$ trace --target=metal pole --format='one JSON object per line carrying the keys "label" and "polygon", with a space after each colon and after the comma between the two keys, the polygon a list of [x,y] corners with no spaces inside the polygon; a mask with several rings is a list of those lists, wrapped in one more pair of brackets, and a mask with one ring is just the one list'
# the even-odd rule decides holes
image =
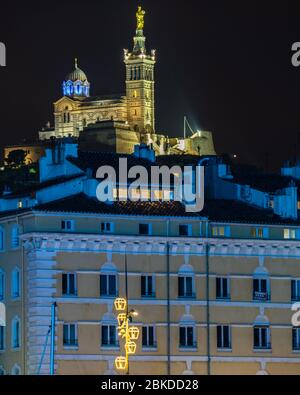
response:
{"label": "metal pole", "polygon": [[44,358],[48,343],[48,339],[51,332],[51,326],[50,326],[46,336],[46,340],[44,346],[44,347],[40,361],[39,367],[38,368],[37,375],[40,375],[40,370],[41,372],[42,365]]}
{"label": "metal pole", "polygon": [[207,330],[207,356],[208,360],[207,369],[207,374],[211,376],[211,361],[210,340],[210,287],[209,280],[210,282],[209,267],[209,262],[210,246],[207,242],[206,247],[206,300]]}
{"label": "metal pole", "polygon": [[55,332],[56,312],[56,307],[57,305],[55,301],[52,305],[51,310],[51,341],[50,360],[50,375],[54,375],[54,371],[55,355]]}
{"label": "metal pole", "polygon": [[[129,303],[128,296],[128,278],[127,259],[127,254],[125,249],[125,291],[126,299],[127,303],[126,304],[126,326],[126,344],[128,341],[128,337],[129,319],[129,311],[128,307]],[[126,358],[128,361],[126,375],[129,375],[129,355],[127,355],[127,350],[126,352]]]}
{"label": "metal pole", "polygon": [[167,222],[167,240],[166,247],[167,269],[167,375],[171,375],[171,335],[170,320],[171,316],[170,305],[170,257],[169,233],[170,221],[169,219]]}

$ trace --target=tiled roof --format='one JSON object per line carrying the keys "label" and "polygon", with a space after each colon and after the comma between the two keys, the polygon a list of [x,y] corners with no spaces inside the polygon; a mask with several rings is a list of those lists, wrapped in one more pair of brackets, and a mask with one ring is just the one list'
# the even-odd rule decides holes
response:
{"label": "tiled roof", "polygon": [[86,103],[97,101],[115,100],[121,100],[122,96],[125,96],[121,94],[110,94],[112,95],[95,96],[91,96],[87,97],[82,100],[79,102]]}
{"label": "tiled roof", "polygon": [[300,221],[296,221],[288,219],[283,219],[275,214],[270,210],[256,208],[237,201],[229,200],[206,200],[203,211],[199,213],[187,213],[183,204],[179,202],[115,202],[111,204],[107,204],[100,202],[94,198],[90,198],[83,194],[79,194],[68,198],[38,206],[33,210],[40,211],[55,212],[101,214],[143,216],[180,217],[186,217],[199,218],[207,217],[210,221],[223,222],[266,224],[289,224],[300,225]]}

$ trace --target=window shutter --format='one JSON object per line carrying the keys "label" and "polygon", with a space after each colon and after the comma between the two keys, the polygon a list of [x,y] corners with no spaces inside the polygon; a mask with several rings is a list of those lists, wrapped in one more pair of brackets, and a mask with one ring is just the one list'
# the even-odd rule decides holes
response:
{"label": "window shutter", "polygon": [[108,345],[108,327],[107,325],[103,325],[102,328],[102,345]]}
{"label": "window shutter", "polygon": [[217,298],[220,298],[221,296],[221,278],[216,278],[216,294]]}
{"label": "window shutter", "polygon": [[149,346],[154,346],[154,327],[150,326],[152,327],[148,327],[149,339]]}
{"label": "window shutter", "polygon": [[224,344],[223,343],[224,348],[229,348],[230,346],[230,335],[229,326],[223,326],[223,340],[224,338],[223,342]]}
{"label": "window shutter", "polygon": [[254,329],[254,347],[258,347],[260,346],[259,337],[260,328],[256,327]]}
{"label": "window shutter", "polygon": [[293,280],[291,282],[291,298],[292,300],[296,300],[296,282],[297,281]]}
{"label": "window shutter", "polygon": [[107,276],[105,275],[100,275],[100,296],[106,296],[107,294]]}
{"label": "window shutter", "polygon": [[189,346],[193,346],[194,344],[194,328],[192,327],[188,327],[187,330],[187,345]]}
{"label": "window shutter", "polygon": [[254,279],[253,282],[253,291],[255,292],[259,292],[259,279]]}
{"label": "window shutter", "polygon": [[193,292],[192,285],[192,279],[193,281],[192,277],[186,277],[186,296],[192,296],[192,290]]}
{"label": "window shutter", "polygon": [[184,327],[180,327],[180,333],[179,331],[180,337],[180,346],[185,346],[186,344],[185,334],[186,328]]}
{"label": "window shutter", "polygon": [[228,297],[228,280],[227,278],[223,278],[222,280],[223,284],[222,283],[223,287],[223,297],[226,297],[224,298]]}
{"label": "window shutter", "polygon": [[114,275],[109,275],[109,290],[108,294],[111,296],[115,296],[116,294],[116,276]]}
{"label": "window shutter", "polygon": [[217,326],[217,347],[219,348],[223,348],[222,339],[222,328],[221,326]]}
{"label": "window shutter", "polygon": [[116,327],[111,325],[109,328],[110,330],[110,335],[109,344],[114,345],[116,342]]}
{"label": "window shutter", "polygon": [[183,297],[184,295],[184,277],[179,276],[178,279],[178,295],[179,297]]}
{"label": "window shutter", "polygon": [[143,346],[147,346],[148,345],[147,342],[147,327],[143,327],[142,330],[142,344]]}
{"label": "window shutter", "polygon": [[153,280],[152,276],[148,276],[147,278],[148,282],[148,294],[150,297],[153,293]]}
{"label": "window shutter", "polygon": [[65,296],[67,293],[67,274],[63,274],[62,277],[62,292]]}
{"label": "window shutter", "polygon": [[69,340],[69,336],[68,325],[63,325],[63,343],[66,344],[67,344]]}
{"label": "window shutter", "polygon": [[145,286],[146,278],[145,276],[141,276],[141,296],[146,296],[146,288]]}

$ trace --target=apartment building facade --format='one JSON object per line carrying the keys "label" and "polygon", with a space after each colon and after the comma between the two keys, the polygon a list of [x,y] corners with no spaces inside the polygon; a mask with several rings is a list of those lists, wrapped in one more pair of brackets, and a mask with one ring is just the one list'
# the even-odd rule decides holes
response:
{"label": "apartment building facade", "polygon": [[[114,359],[122,353],[117,334],[117,320],[113,305],[115,296],[125,296],[125,256],[127,261],[128,297],[130,307],[135,309],[139,314],[135,321],[141,333],[136,354],[130,358],[130,374],[299,374],[299,361],[300,344],[299,329],[292,326],[292,304],[300,299],[299,243],[296,238],[300,227],[295,224],[264,224],[232,223],[188,217],[119,215],[81,212],[89,203],[85,196],[76,196],[57,203],[53,202],[11,218],[2,217],[3,250],[1,254],[1,283],[3,299],[7,307],[7,326],[1,341],[0,362],[2,374],[49,374],[49,345],[45,350],[45,355],[41,365],[41,360],[51,319],[51,304],[57,302],[55,374],[115,374]],[[76,205],[78,212],[69,212]],[[13,237],[20,234],[18,243]],[[161,213],[167,209],[160,206]]]}

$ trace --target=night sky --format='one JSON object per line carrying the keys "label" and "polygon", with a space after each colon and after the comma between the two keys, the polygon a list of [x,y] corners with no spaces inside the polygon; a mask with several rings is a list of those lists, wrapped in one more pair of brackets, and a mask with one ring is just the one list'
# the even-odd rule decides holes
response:
{"label": "night sky", "polygon": [[148,49],[156,48],[158,60],[156,67],[156,129],[172,136],[181,136],[183,132],[183,116],[187,115],[192,125],[213,132],[217,153],[238,154],[240,161],[276,169],[285,159],[294,158],[300,136],[300,69],[291,65],[291,45],[300,39],[300,7],[290,1],[277,2],[266,0],[255,1],[209,0],[143,0],[53,1],[29,2],[1,2],[0,39],[7,47],[7,67],[0,67],[1,95],[1,146],[18,143],[24,138],[35,138],[39,129],[49,120],[53,123],[52,112],[52,103],[61,97],[61,84],[66,74],[73,69],[74,57],[78,57],[80,66],[86,73],[91,84],[91,94],[125,93],[123,54],[123,48],[132,48],[132,38],[135,32],[135,16],[137,5],[141,4],[147,12],[145,31]]}

